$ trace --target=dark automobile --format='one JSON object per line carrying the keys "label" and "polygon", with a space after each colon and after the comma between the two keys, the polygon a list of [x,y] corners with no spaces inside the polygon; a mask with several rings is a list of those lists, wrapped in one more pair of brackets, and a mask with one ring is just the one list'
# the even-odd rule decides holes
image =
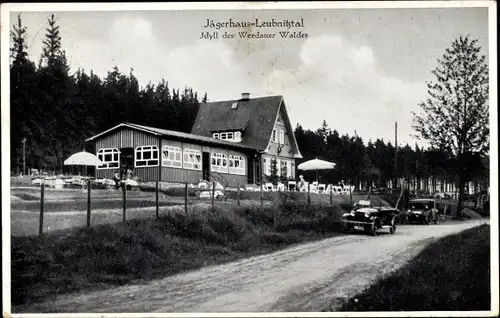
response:
{"label": "dark automobile", "polygon": [[436,205],[436,200],[432,199],[413,199],[409,201],[408,219],[411,224],[416,223],[429,224],[433,221],[436,225],[439,221],[439,214]]}
{"label": "dark automobile", "polygon": [[358,206],[349,213],[345,213],[342,217],[342,226],[344,231],[361,231],[369,233],[376,236],[379,229],[388,229],[392,235],[396,230],[397,219],[399,211],[395,208],[387,207],[374,207]]}

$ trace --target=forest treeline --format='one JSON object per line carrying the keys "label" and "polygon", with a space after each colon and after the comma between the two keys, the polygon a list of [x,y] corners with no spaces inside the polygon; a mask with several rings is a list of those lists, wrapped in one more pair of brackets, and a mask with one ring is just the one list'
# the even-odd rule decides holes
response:
{"label": "forest treeline", "polygon": [[[116,66],[102,78],[90,71],[81,69],[70,70],[56,20],[53,14],[47,24],[45,37],[41,44],[43,48],[39,61],[32,61],[27,53],[27,31],[19,15],[11,32],[10,95],[11,141],[11,167],[13,172],[19,172],[23,166],[23,139],[25,143],[26,167],[48,170],[62,171],[64,158],[84,148],[85,139],[122,122],[129,122],[184,132],[190,131],[200,104],[208,100],[205,92],[202,97],[192,88],[170,88],[167,80],[141,87],[132,69],[124,72]],[[317,157],[337,163],[335,171],[321,173],[324,177],[333,180],[348,180],[357,184],[361,181],[374,181],[381,186],[396,177],[411,179],[434,176],[451,181],[456,179],[455,160],[453,153],[434,149],[423,149],[416,146],[405,145],[396,149],[391,143],[380,139],[364,141],[358,136],[341,135],[338,131],[329,129],[326,121],[318,130],[305,130],[298,124],[295,133],[300,150],[305,160]],[[488,157],[474,155],[467,159],[470,163],[467,179],[480,179],[487,175]]]}

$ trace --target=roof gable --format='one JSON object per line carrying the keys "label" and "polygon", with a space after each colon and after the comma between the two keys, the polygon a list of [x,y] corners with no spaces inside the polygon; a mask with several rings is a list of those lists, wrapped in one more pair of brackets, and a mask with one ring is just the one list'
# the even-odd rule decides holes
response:
{"label": "roof gable", "polygon": [[[242,138],[242,143],[250,147],[263,151],[267,148],[278,114],[280,108],[283,104],[283,98],[280,94],[276,96],[258,97],[247,100],[231,100],[205,103],[201,104],[194,124],[191,133],[194,134],[208,137],[212,137],[212,132],[216,131],[239,130],[244,130]],[[285,123],[288,121],[287,128],[292,129],[286,114]],[[238,104],[236,108],[231,108],[236,101]],[[296,143],[292,130],[293,142],[296,147]]]}

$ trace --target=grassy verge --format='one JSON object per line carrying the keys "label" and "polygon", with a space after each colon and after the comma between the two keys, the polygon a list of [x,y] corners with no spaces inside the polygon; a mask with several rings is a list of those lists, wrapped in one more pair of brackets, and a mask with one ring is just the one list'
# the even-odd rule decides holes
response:
{"label": "grassy verge", "polygon": [[398,271],[390,277],[379,282],[362,293],[354,297],[341,307],[341,311],[451,311],[490,310],[490,228],[487,224],[441,239],[424,250],[408,265]]}
{"label": "grassy verge", "polygon": [[58,294],[107,288],[162,277],[184,271],[276,250],[292,244],[337,235],[339,226],[338,222],[343,212],[340,207],[307,206],[289,203],[281,206],[267,206],[262,210],[257,206],[250,205],[238,207],[221,205],[214,209],[208,208],[190,211],[188,215],[178,212],[164,215],[159,219],[135,219],[122,224],[102,224],[89,229],[81,228],[53,232],[40,237],[12,237],[12,303],[14,312],[23,305],[49,298]]}

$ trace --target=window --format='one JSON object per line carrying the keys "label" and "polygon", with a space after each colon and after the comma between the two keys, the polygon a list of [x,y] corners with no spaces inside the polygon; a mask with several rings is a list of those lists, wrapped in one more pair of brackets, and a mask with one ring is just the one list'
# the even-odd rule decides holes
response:
{"label": "window", "polygon": [[226,154],[216,153],[212,153],[211,158],[212,161],[211,164],[212,171],[219,172],[228,173],[228,163],[227,156]]}
{"label": "window", "polygon": [[198,150],[188,149],[184,149],[183,162],[183,168],[187,169],[200,170],[201,170],[202,164],[202,156],[200,151]]}
{"label": "window", "polygon": [[223,132],[221,133],[220,134],[220,139],[223,140],[232,140],[234,136],[233,132]]}
{"label": "window", "polygon": [[287,177],[289,176],[288,161],[286,160],[282,160],[281,169],[281,176],[283,177]]}
{"label": "window", "polygon": [[245,175],[246,172],[245,167],[245,159],[241,156],[236,156],[230,155],[229,158],[229,173],[243,175]]}
{"label": "window", "polygon": [[294,177],[295,173],[295,162],[293,161],[290,162],[290,167],[288,175],[288,177]]}
{"label": "window", "polygon": [[231,106],[231,109],[236,109],[238,105],[238,102],[233,102]]}
{"label": "window", "polygon": [[271,169],[270,158],[263,157],[263,166],[264,170],[263,170],[265,175],[270,176],[271,174]]}
{"label": "window", "polygon": [[276,162],[276,174],[277,176],[281,176],[281,160],[279,159],[274,159]]}
{"label": "window", "polygon": [[274,142],[278,141],[276,139],[276,129],[273,129],[272,136],[272,141]]}
{"label": "window", "polygon": [[284,144],[284,130],[280,130],[279,133],[279,142],[280,144]]}
{"label": "window", "polygon": [[154,145],[150,146],[140,146],[136,148],[135,155],[135,167],[158,166],[159,164],[159,154],[158,147]]}
{"label": "window", "polygon": [[102,165],[97,167],[97,169],[106,169],[119,168],[119,155],[120,153],[118,149],[114,148],[103,148],[98,150],[97,155],[98,159],[102,161],[103,163]]}
{"label": "window", "polygon": [[162,149],[162,166],[180,168],[182,167],[181,149],[180,147],[170,146],[163,146]]}
{"label": "window", "polygon": [[219,139],[219,133],[214,133],[213,136],[214,139]]}

